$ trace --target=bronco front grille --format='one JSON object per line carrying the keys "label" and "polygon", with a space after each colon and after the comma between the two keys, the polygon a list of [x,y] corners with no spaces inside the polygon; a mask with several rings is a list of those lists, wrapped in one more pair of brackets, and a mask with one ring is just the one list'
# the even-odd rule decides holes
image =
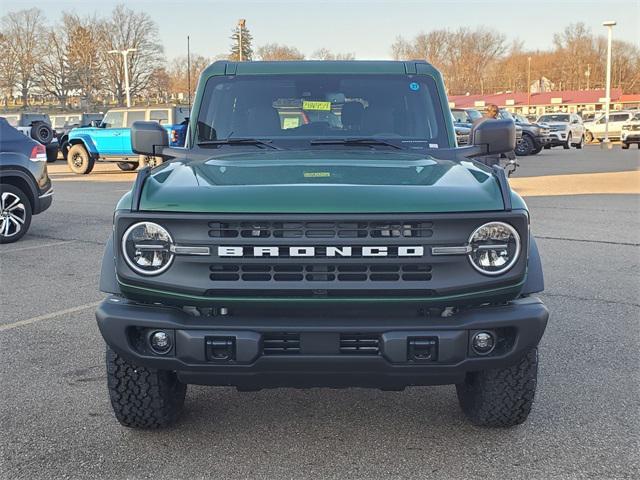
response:
{"label": "bronco front grille", "polygon": [[272,333],[263,335],[263,355],[296,355],[300,354],[300,335],[295,333]]}
{"label": "bronco front grille", "polygon": [[405,221],[400,220],[391,222],[348,221],[340,222],[329,221],[307,222],[281,222],[267,221],[245,222],[210,222],[208,234],[213,238],[298,238],[321,239],[346,238],[429,238],[433,236],[433,222]]}
{"label": "bronco front grille", "polygon": [[375,355],[379,354],[379,336],[374,334],[340,334],[340,345],[339,349],[341,354],[358,355]]}
{"label": "bronco front grille", "polygon": [[421,282],[430,281],[432,277],[432,267],[428,264],[286,264],[277,264],[273,263],[261,264],[222,263],[210,265],[210,277],[211,281],[276,282],[298,282],[304,280],[310,282],[372,282],[395,281]]}

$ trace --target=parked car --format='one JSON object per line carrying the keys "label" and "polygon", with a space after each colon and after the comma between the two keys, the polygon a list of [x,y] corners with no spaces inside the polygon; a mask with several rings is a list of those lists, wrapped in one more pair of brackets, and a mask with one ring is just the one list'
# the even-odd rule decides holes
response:
{"label": "parked car", "polygon": [[627,121],[622,127],[621,135],[622,149],[628,149],[631,144],[636,144],[640,149],[640,112],[636,112],[631,120]]}
{"label": "parked car", "polygon": [[69,133],[67,144],[69,148],[67,155],[67,163],[72,172],[79,174],[87,174],[91,172],[96,161],[107,162],[116,162],[119,168],[124,171],[136,170],[141,162],[146,166],[154,166],[161,163],[161,158],[152,156],[138,156],[131,148],[131,133],[130,128],[134,121],[156,121],[166,130],[169,144],[176,147],[184,146],[189,112],[187,107],[172,106],[168,107],[155,106],[144,108],[118,108],[109,110],[105,115],[99,126],[73,128]]}
{"label": "parked car", "polygon": [[451,110],[454,119],[454,123],[466,126],[470,128],[475,120],[482,118],[482,113],[477,110],[473,109],[453,108]]}
{"label": "parked car", "polygon": [[499,118],[510,119],[515,122],[516,126],[522,127],[522,138],[516,143],[515,154],[519,156],[525,156],[539,153],[543,147],[551,142],[550,132],[550,128],[544,124],[532,123],[525,117],[521,115],[512,113],[504,109],[499,109]]}
{"label": "parked car", "polygon": [[68,133],[74,128],[81,127],[98,126],[105,114],[101,113],[85,113],[73,112],[75,113],[55,114],[50,116],[52,124],[52,127],[57,138],[63,158],[66,160],[69,147],[68,140]]}
{"label": "parked car", "polygon": [[9,124],[25,135],[37,141],[45,146],[47,159],[48,162],[55,162],[57,158],[59,148],[59,144],[52,128],[49,115],[41,113],[11,112],[13,113],[0,113],[0,117],[5,118]]}
{"label": "parked car", "polygon": [[548,149],[554,146],[563,146],[564,149],[568,149],[572,146],[579,149],[583,147],[585,136],[585,130],[581,119],[577,114],[561,113],[556,114],[547,114],[540,116],[535,123],[548,125],[550,129],[550,135],[551,141],[543,147]]}
{"label": "parked car", "polygon": [[9,243],[17,241],[24,236],[30,227],[32,216],[43,212],[51,205],[53,197],[53,190],[47,170],[47,157],[44,145],[26,136],[8,123],[5,118],[0,117],[0,243]]}
{"label": "parked car", "polygon": [[[102,264],[100,289],[108,294],[95,313],[106,347],[107,386],[114,414],[122,425],[133,428],[162,428],[174,423],[183,407],[188,384],[235,386],[242,390],[282,387],[364,387],[400,390],[408,386],[455,384],[461,408],[473,424],[489,427],[509,427],[525,421],[531,409],[536,387],[539,342],[547,324],[548,310],[533,293],[543,291],[542,269],[525,202],[510,187],[503,168],[482,164],[478,159],[512,151],[516,145],[514,121],[492,120],[474,126],[474,144],[457,148],[442,75],[427,62],[216,62],[201,73],[189,136],[183,149],[168,146],[166,131],[155,122],[134,122],[131,135],[134,152],[173,159],[155,169],[141,169],[132,188],[117,204]],[[295,98],[309,114],[307,124],[282,125],[277,105]]]}
{"label": "parked car", "polygon": [[[613,140],[621,138],[622,126],[633,118],[634,114],[634,111],[612,111],[609,113],[608,132],[608,137]],[[585,138],[587,142],[597,141],[601,141],[605,138],[606,116],[607,115],[603,114],[592,121],[584,123],[585,133]]]}

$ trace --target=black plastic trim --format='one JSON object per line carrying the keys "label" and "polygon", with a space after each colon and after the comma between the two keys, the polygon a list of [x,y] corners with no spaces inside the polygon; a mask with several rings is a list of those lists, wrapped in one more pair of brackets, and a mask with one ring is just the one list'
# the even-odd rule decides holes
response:
{"label": "black plastic trim", "polygon": [[131,207],[131,211],[139,211],[140,207],[141,197],[144,184],[146,180],[149,176],[151,171],[151,167],[144,167],[139,171],[133,186],[131,195],[132,203]]}

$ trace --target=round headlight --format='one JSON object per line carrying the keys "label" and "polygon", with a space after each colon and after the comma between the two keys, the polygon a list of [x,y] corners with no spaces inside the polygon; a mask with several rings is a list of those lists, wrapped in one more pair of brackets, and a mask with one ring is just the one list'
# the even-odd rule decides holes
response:
{"label": "round headlight", "polygon": [[136,272],[145,275],[156,275],[165,271],[170,265],[174,256],[172,249],[173,241],[171,236],[167,230],[158,224],[151,222],[140,222],[129,227],[125,232],[122,238],[122,247],[123,255],[128,265]]}
{"label": "round headlight", "polygon": [[469,245],[471,249],[469,256],[470,261],[474,268],[483,274],[492,275],[499,275],[509,270],[516,262],[519,256],[521,248],[520,237],[517,231],[511,225],[501,222],[491,222],[481,226],[474,231],[469,239]]}

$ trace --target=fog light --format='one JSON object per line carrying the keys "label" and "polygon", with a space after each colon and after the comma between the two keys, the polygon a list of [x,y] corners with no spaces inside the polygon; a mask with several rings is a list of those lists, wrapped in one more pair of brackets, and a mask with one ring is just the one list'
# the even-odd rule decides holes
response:
{"label": "fog light", "polygon": [[474,335],[472,341],[472,347],[475,352],[479,355],[487,355],[494,349],[495,345],[495,339],[492,333],[486,332],[479,332]]}
{"label": "fog light", "polygon": [[164,354],[170,351],[172,347],[172,343],[171,336],[167,333],[163,331],[156,331],[150,335],[150,344],[151,348],[155,353],[160,354]]}

